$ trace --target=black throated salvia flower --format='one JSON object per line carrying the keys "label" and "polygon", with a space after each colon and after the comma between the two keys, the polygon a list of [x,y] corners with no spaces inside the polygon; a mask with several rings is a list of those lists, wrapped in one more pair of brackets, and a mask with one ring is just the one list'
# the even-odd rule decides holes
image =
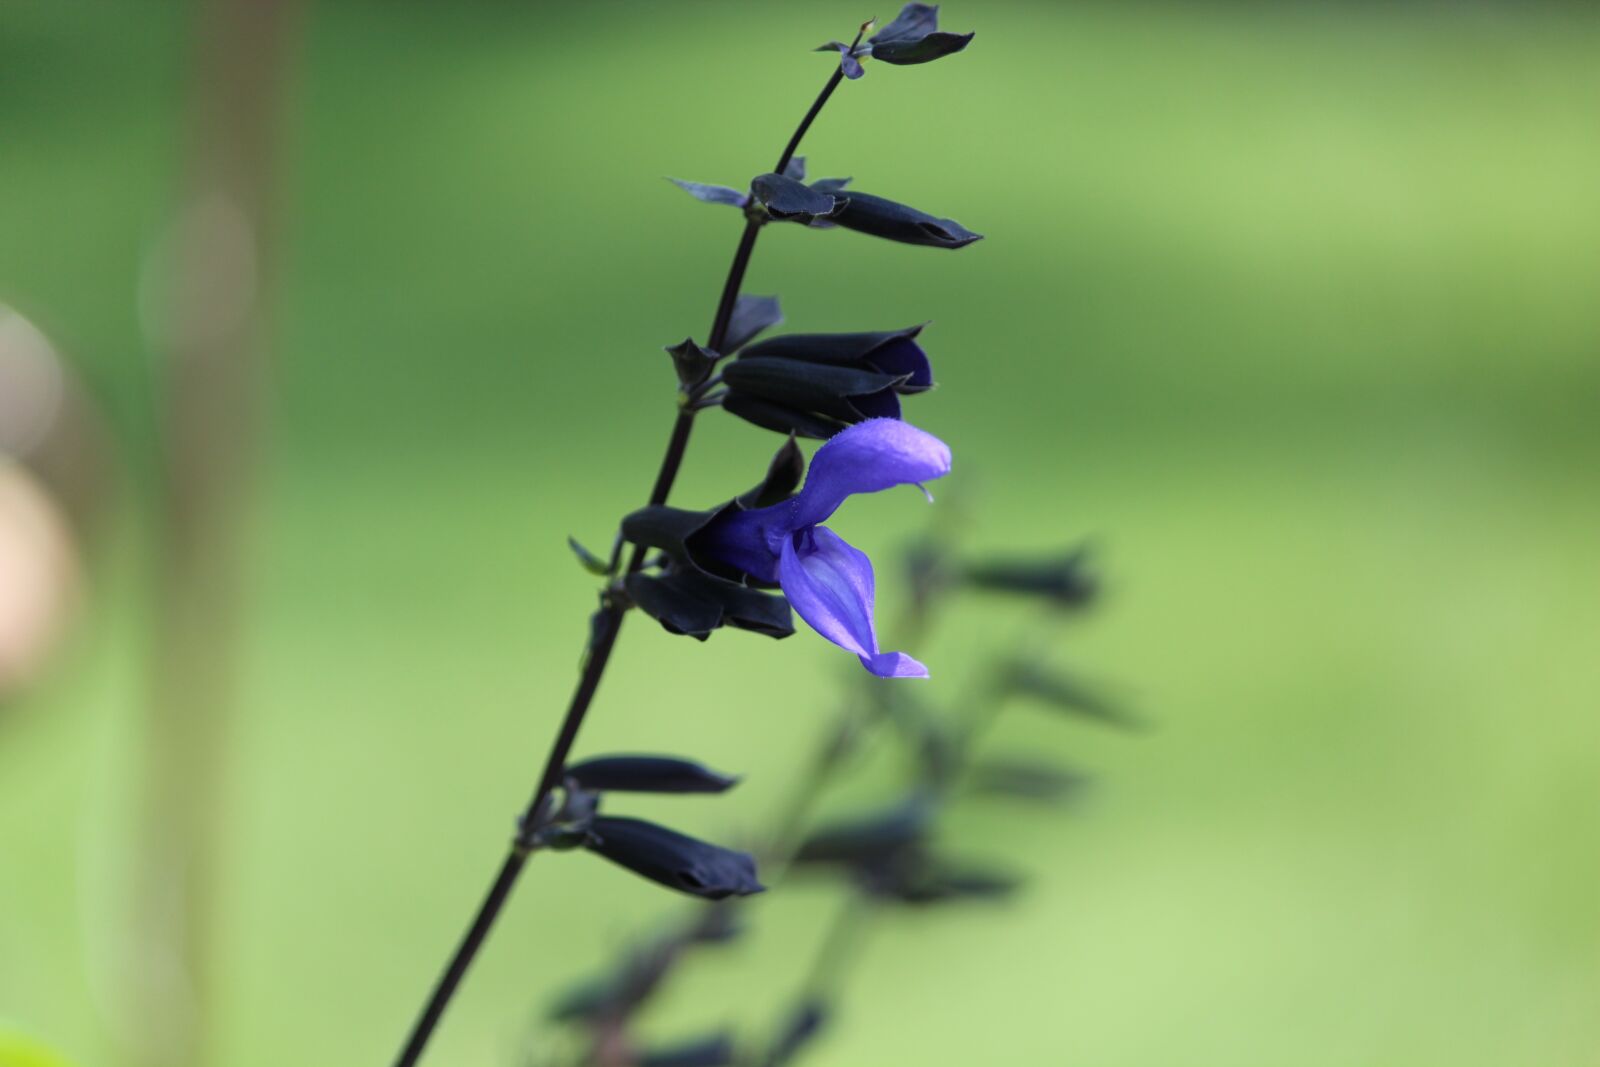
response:
{"label": "black throated salvia flower", "polygon": [[721,512],[699,533],[699,544],[715,558],[760,581],[780,585],[794,610],[823,637],[858,656],[867,670],[881,677],[927,677],[927,667],[905,653],[879,651],[874,622],[875,583],[871,560],[822,524],[849,496],[929,481],[950,472],[950,449],[932,435],[895,419],[875,419],[855,425],[833,437],[816,452],[803,488],[793,499],[760,509]]}
{"label": "black throated salvia flower", "polygon": [[[950,450],[938,439],[900,421],[900,397],[932,387],[931,369],[912,329],[870,334],[795,335],[742,350],[781,318],[776,298],[742,293],[757,237],[772,222],[819,228],[838,226],[909,244],[957,249],[980,238],[959,224],[880,197],[846,192],[847,178],[808,182],[797,150],[829,98],[871,58],[893,65],[919,64],[962,50],[973,36],[939,32],[935,7],[912,2],[875,35],[866,23],[848,45],[838,45],[839,63],[771,166],[739,187],[677,182],[701,201],[738,208],[744,225],[708,333],[669,348],[678,384],[674,421],[645,507],[626,517],[610,554],[603,557],[571,542],[581,566],[604,581],[571,699],[493,882],[410,1030],[396,1067],[414,1067],[532,855],[587,850],[677,891],[717,900],[761,891],[752,857],[640,820],[599,814],[602,802],[612,792],[719,793],[734,780],[676,756],[623,755],[568,762],[616,647],[624,619],[635,607],[672,632],[704,639],[715,629],[731,627],[779,638],[792,634],[791,602],[813,629],[858,657],[870,674],[883,677],[927,676],[926,667],[905,653],[880,651],[874,623],[875,577],[869,558],[822,525],[849,496],[939,478],[950,470]],[[668,507],[698,413],[720,407],[791,436],[759,486],[708,512]],[[644,1062],[687,1064],[725,1062],[732,1051],[719,1039],[658,1053]],[[638,1005],[675,954],[667,951],[632,973],[645,977],[617,996],[603,995],[591,1004]],[[794,435],[824,438],[803,488],[805,464]],[[603,1061],[614,1061],[598,1024],[594,1036]]]}

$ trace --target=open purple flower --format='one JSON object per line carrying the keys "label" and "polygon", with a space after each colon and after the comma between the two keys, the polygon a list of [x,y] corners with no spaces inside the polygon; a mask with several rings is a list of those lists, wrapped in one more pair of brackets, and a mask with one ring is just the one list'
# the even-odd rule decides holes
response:
{"label": "open purple flower", "polygon": [[949,473],[951,462],[949,447],[931,435],[897,419],[878,418],[856,424],[836,434],[815,452],[805,484],[793,498],[756,510],[725,510],[695,536],[697,549],[761,582],[779,584],[791,605],[810,626],[828,640],[857,655],[868,670],[881,677],[927,677],[927,667],[903,652],[880,652],[874,626],[875,579],[870,559],[822,524],[849,496],[932,480]]}

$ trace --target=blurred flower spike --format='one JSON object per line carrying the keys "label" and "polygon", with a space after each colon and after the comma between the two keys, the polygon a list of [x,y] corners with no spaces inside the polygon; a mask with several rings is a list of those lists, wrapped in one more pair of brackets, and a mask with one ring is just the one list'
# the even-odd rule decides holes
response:
{"label": "blurred flower spike", "polygon": [[849,496],[929,481],[949,473],[952,459],[948,447],[934,436],[896,419],[872,419],[839,432],[817,451],[802,490],[792,499],[754,510],[723,510],[696,538],[709,555],[759,581],[779,584],[794,610],[823,637],[858,656],[868,671],[881,677],[927,677],[927,667],[903,652],[880,652],[874,625],[875,581],[870,559],[820,523],[829,518]]}

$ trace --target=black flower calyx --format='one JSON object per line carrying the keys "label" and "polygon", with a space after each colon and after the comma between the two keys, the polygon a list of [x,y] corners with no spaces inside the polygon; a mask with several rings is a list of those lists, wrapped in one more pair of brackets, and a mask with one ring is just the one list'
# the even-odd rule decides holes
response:
{"label": "black flower calyx", "polygon": [[828,438],[846,426],[872,418],[900,418],[900,396],[924,392],[934,384],[929,359],[915,339],[922,329],[921,325],[898,330],[858,333],[785,335],[752,344],[724,369],[723,379],[728,388],[721,405],[732,414],[767,429],[817,438]]}
{"label": "black flower calyx", "polygon": [[806,463],[804,454],[797,444],[795,436],[791,435],[773,456],[762,482],[737,498],[735,502],[744,509],[749,510],[767,507],[781,502],[791,496],[800,485],[804,477]]}
{"label": "black flower calyx", "polygon": [[872,58],[893,65],[911,65],[925,63],[962,51],[974,37],[973,33],[962,34],[939,31],[937,27],[938,6],[919,3],[907,3],[896,18],[869,39],[869,51]]}
{"label": "black flower calyx", "polygon": [[717,354],[700,346],[691,339],[687,338],[677,345],[669,346],[665,349],[671,357],[680,384],[686,391],[702,384],[710,375],[717,362]]}
{"label": "black flower calyx", "polygon": [[1130,730],[1143,727],[1142,721],[1091,687],[1071,676],[1035,663],[1013,662],[1006,670],[1004,677],[1008,690],[1054,709],[1104,724]]}
{"label": "black flower calyx", "polygon": [[1035,596],[1062,608],[1078,608],[1090,604],[1098,594],[1100,584],[1097,576],[1091,568],[1087,549],[1081,547],[1065,554],[1034,559],[1015,558],[968,562],[961,575],[967,585],[980,591]]}
{"label": "black flower calyx", "polygon": [[786,637],[794,632],[792,612],[783,595],[761,591],[744,584],[740,575],[691,550],[692,539],[724,510],[740,508],[737,500],[703,512],[664,506],[651,506],[633,512],[622,521],[623,536],[632,543],[663,550],[668,562],[658,574],[642,571],[629,574],[623,583],[634,604],[672,633],[688,635],[704,641],[716,629],[729,626],[779,638]]}
{"label": "black flower calyx", "polygon": [[751,183],[752,194],[772,219],[808,224],[819,218],[831,218],[845,209],[849,199],[820,191],[793,178],[781,174],[770,173],[756,176]]}
{"label": "black flower calyx", "polygon": [[795,861],[800,864],[838,864],[848,866],[879,863],[888,857],[922,846],[930,830],[934,809],[928,799],[919,795],[897,806],[862,817],[839,822],[821,828],[805,841],[796,853]]}
{"label": "black flower calyx", "polygon": [[892,200],[858,192],[852,192],[841,209],[827,217],[838,226],[897,242],[923,246],[956,249],[964,247],[982,239],[982,235],[969,230],[954,220],[938,217]]}
{"label": "black flower calyx", "polygon": [[[900,66],[926,63],[964,50],[975,35],[970,32],[964,34],[941,31],[937,28],[938,5],[911,3],[905,5],[897,17],[862,44],[860,34],[850,45],[836,40],[818,47],[817,52],[839,52],[842,73],[852,80],[862,76],[861,58],[870,57],[888,64]],[[873,27],[869,23],[862,27],[863,34]]]}
{"label": "black flower calyx", "polygon": [[676,757],[649,755],[612,755],[587,759],[565,767],[565,777],[583,790],[602,792],[697,793],[722,793],[738,783],[738,778],[716,772],[695,761]]}
{"label": "black flower calyx", "polygon": [[961,900],[993,900],[1009,896],[1021,885],[1020,880],[1009,873],[979,867],[947,865],[941,861],[919,855],[910,861],[869,865],[858,870],[858,883],[868,892],[879,899],[912,905],[924,905]]}
{"label": "black flower calyx", "polygon": [[1087,787],[1090,779],[1082,773],[1047,762],[1030,758],[996,758],[979,761],[970,768],[968,780],[971,791],[978,795],[1000,797],[1039,802],[1056,802],[1077,794]]}
{"label": "black flower calyx", "polygon": [[632,1061],[640,1067],[726,1067],[735,1063],[735,1047],[732,1035],[726,1032],[719,1032],[679,1044],[644,1050]]}
{"label": "black flower calyx", "polygon": [[716,846],[641,819],[618,817],[597,817],[592,821],[587,849],[658,884],[694,896],[714,900],[757,893],[765,889],[758,880],[754,858],[750,854]]}

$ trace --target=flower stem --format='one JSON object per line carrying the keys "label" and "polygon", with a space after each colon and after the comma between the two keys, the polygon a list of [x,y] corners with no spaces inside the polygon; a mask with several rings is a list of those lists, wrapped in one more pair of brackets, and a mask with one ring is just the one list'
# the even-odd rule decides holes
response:
{"label": "flower stem", "polygon": [[[797,128],[772,171],[781,175],[795,155],[804,136],[832,94],[842,82],[844,76],[842,67],[836,67],[825,86]],[[860,32],[855,40],[859,42]]]}
{"label": "flower stem", "polygon": [[[396,1067],[415,1067],[458,986],[482,946],[532,853],[525,835],[534,826],[547,801],[561,781],[566,762],[608,664],[628,606],[622,597],[607,594],[596,616],[591,641],[578,684],[531,799],[519,819],[519,829],[484,900],[417,1019],[395,1063]],[[707,347],[718,351],[724,342],[762,223],[755,219],[748,220],[722,291]],[[659,506],[667,501],[687,450],[695,413],[691,405],[678,412],[648,503]],[[781,173],[791,160],[805,134],[843,78],[837,67],[786,145],[775,171]],[[633,574],[644,565],[646,549],[635,544],[626,569]]]}

